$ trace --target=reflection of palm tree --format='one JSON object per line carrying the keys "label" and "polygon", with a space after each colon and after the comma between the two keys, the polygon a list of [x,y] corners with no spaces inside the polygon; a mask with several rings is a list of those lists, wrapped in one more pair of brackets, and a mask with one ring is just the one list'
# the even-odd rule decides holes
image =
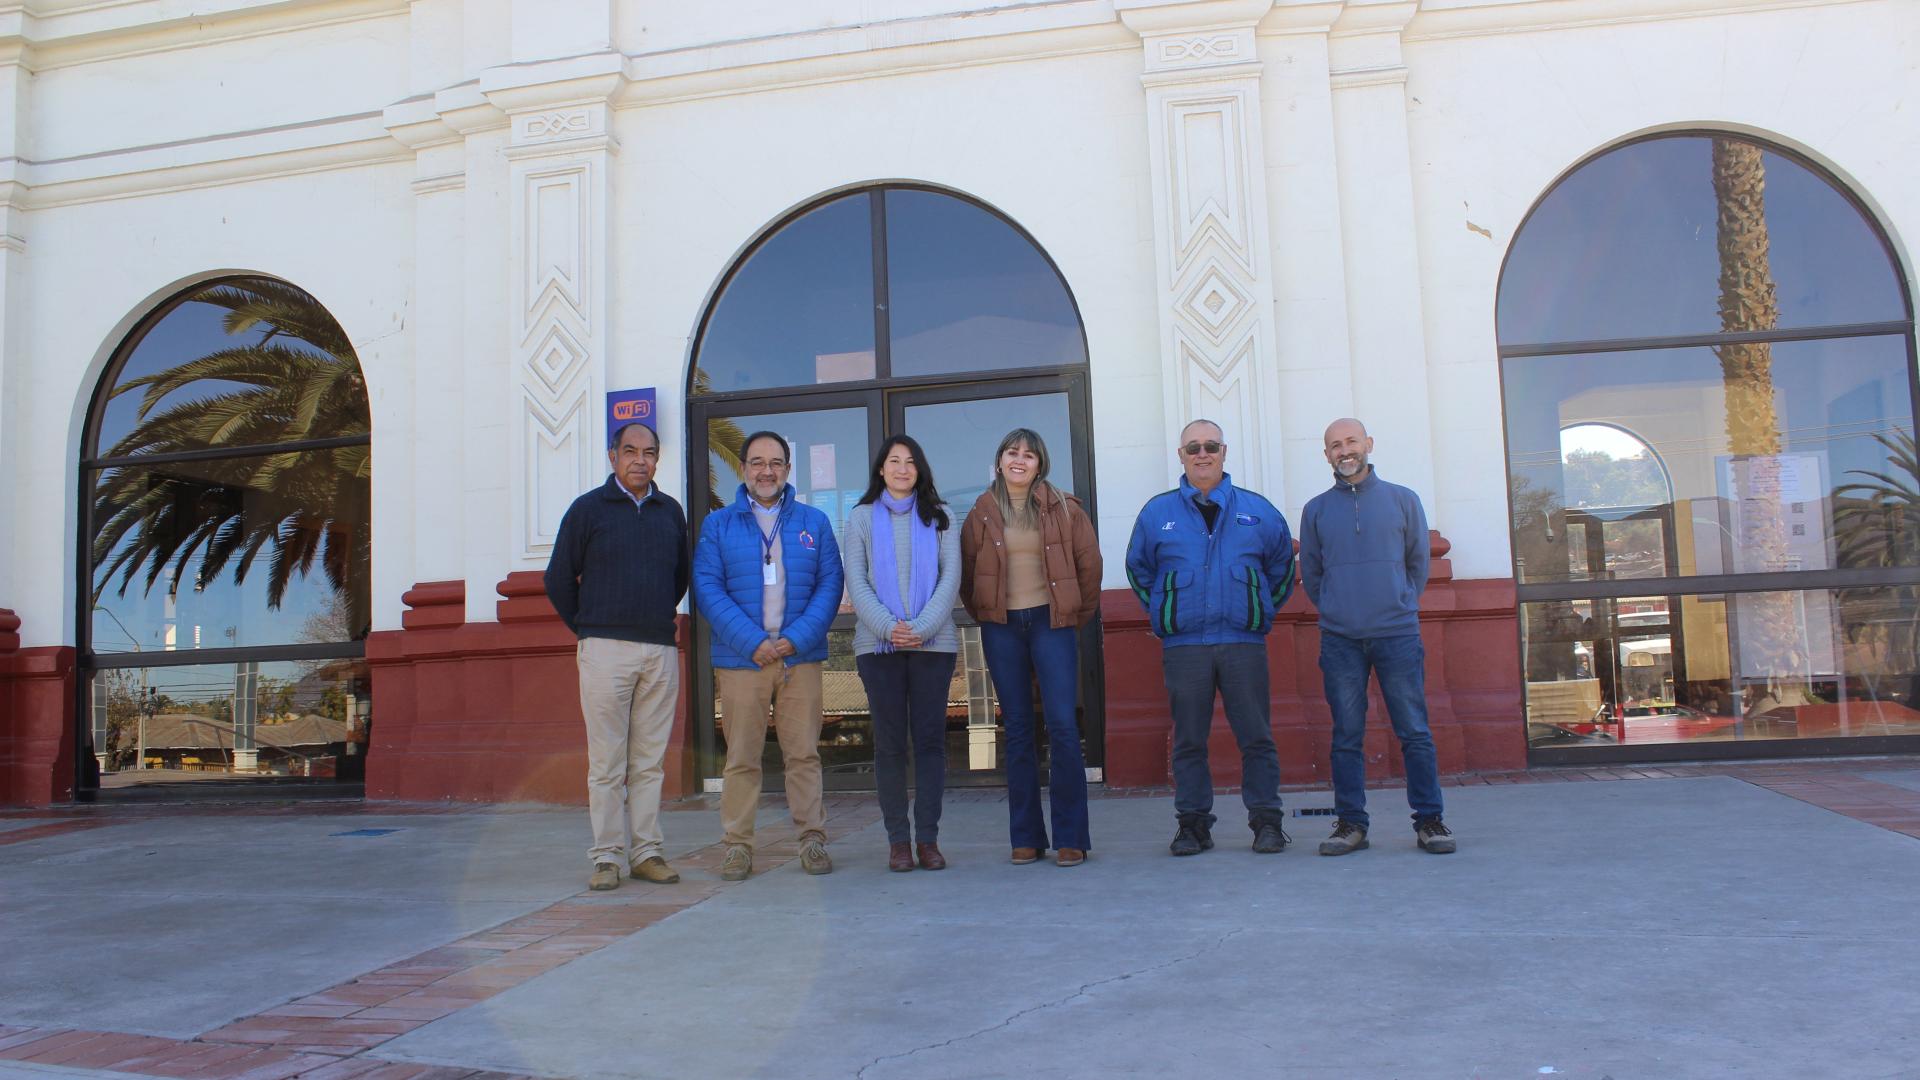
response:
{"label": "reflection of palm tree", "polygon": [[[744,433],[733,419],[724,417],[710,417],[707,422],[707,447],[710,454],[732,470],[736,477],[744,477],[744,468],[740,456],[743,450]],[[726,501],[720,493],[720,478],[711,468],[709,472],[708,511],[716,510],[726,506]],[[696,369],[693,380],[693,396],[703,396],[711,392],[710,378],[704,370]]]}
{"label": "reflection of palm tree", "polygon": [[[256,331],[257,338],[121,384],[113,396],[143,390],[137,426],[102,456],[118,458],[229,448],[244,456],[195,462],[184,466],[125,466],[103,470],[94,490],[96,590],[104,591],[117,573],[121,596],[144,569],[144,587],[150,591],[165,575],[165,588],[176,591],[196,555],[200,558],[191,582],[197,591],[214,581],[230,561],[238,584],[264,550],[268,556],[268,605],[277,609],[294,574],[306,575],[317,558],[331,587],[347,596],[350,629],[357,638],[368,626],[369,499],[370,451],[364,444],[293,453],[251,453],[247,450],[284,443],[366,435],[370,429],[364,383],[351,343],[315,298],[295,287],[266,279],[246,279],[213,286],[192,299],[227,309],[222,326],[230,336]],[[215,391],[161,407],[169,397],[198,386]]]}
{"label": "reflection of palm tree", "polygon": [[[1835,488],[1835,520],[1838,564],[1843,567],[1911,567],[1920,564],[1920,459],[1914,434],[1902,432],[1891,436],[1876,433],[1873,437],[1885,447],[1892,467],[1886,471],[1850,470],[1867,479]],[[1845,590],[1840,594],[1851,639],[1868,647],[1875,658],[1885,658],[1891,674],[1899,674],[1902,657],[1910,669],[1920,646],[1920,590],[1909,584]],[[1920,673],[1908,671],[1908,704],[1920,699]]]}
{"label": "reflection of palm tree", "polygon": [[[1787,532],[1778,491],[1761,489],[1762,472],[1771,470],[1782,447],[1769,342],[1724,344],[1715,349],[1722,368],[1727,445],[1737,468],[1746,470],[1738,484],[1743,535],[1735,541],[1746,550],[1752,568],[1773,569],[1787,564]],[[1770,239],[1765,211],[1765,169],[1762,148],[1744,140],[1717,136],[1712,141],[1712,181],[1716,202],[1721,330],[1728,333],[1774,330],[1779,324],[1779,306],[1770,267]],[[1800,635],[1802,618],[1796,615],[1789,593],[1775,591],[1742,595],[1741,652],[1756,669],[1781,674],[1807,671]]]}

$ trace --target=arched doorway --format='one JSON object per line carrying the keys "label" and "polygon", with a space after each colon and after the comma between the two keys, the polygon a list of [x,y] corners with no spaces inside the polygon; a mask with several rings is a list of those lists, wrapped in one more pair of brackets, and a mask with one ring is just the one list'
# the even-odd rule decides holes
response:
{"label": "arched doorway", "polygon": [[1520,596],[1530,753],[1538,761],[1859,752],[1920,747],[1920,479],[1914,457],[1914,325],[1907,283],[1882,229],[1836,178],[1792,151],[1739,134],[1698,132],[1656,135],[1612,148],[1580,163],[1543,196],[1516,234],[1501,277],[1498,317],[1516,579]]}
{"label": "arched doorway", "polygon": [[[891,184],[838,193],[803,206],[769,228],[728,272],[704,316],[694,345],[689,388],[689,510],[696,530],[707,511],[731,500],[740,480],[739,441],[746,432],[770,428],[788,438],[794,457],[791,481],[801,499],[823,509],[839,529],[865,487],[874,450],[889,433],[906,431],[922,443],[938,486],[959,518],[987,486],[994,449],[1008,430],[1025,426],[1042,434],[1053,456],[1053,483],[1078,495],[1094,514],[1086,341],[1074,298],[1052,262],[1028,234],[995,210],[959,194],[917,185]],[[1001,783],[1002,732],[976,629],[958,609],[962,644],[948,706],[951,783]],[[821,752],[829,789],[870,788],[872,752],[865,697],[851,654],[852,616],[844,602],[829,643]],[[701,780],[717,783],[721,759],[704,627],[696,645],[695,739]],[[1083,631],[1080,711],[1083,746],[1091,769],[1102,763],[1100,650],[1097,624]],[[781,756],[771,740],[764,760],[770,787],[778,782]]]}
{"label": "arched doorway", "polygon": [[370,623],[370,430],[366,391],[356,355],[340,326],[310,293],[266,277],[226,277],[185,289],[147,315],[118,347],[94,395],[82,446],[77,636],[80,659],[79,789],[123,794],[186,789],[204,792],[210,782],[279,782],[347,792],[363,778],[371,700],[363,643]]}

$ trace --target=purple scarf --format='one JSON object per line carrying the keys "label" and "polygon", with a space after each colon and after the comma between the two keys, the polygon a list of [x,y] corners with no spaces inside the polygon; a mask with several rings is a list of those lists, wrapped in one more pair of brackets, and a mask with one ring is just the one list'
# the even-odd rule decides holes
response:
{"label": "purple scarf", "polygon": [[[932,595],[938,573],[938,535],[933,525],[921,520],[915,509],[916,496],[912,493],[903,499],[897,499],[884,490],[873,505],[870,551],[871,578],[877,597],[899,621],[912,622]],[[903,599],[900,594],[894,529],[899,528],[903,519],[912,532],[911,539],[908,595]],[[877,647],[880,652],[892,652],[893,644],[882,634]]]}

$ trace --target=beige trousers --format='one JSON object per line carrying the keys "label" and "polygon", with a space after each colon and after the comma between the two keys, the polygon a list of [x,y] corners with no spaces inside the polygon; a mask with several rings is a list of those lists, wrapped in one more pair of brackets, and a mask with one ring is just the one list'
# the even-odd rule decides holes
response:
{"label": "beige trousers", "polygon": [[822,663],[816,662],[789,666],[782,664],[764,668],[714,670],[727,746],[721,806],[724,843],[752,846],[755,813],[762,786],[762,759],[770,709],[782,755],[786,797],[798,838],[825,841],[822,775],[818,746],[822,720]]}
{"label": "beige trousers", "polygon": [[673,723],[678,686],[678,651],[670,646],[588,636],[578,642],[577,655],[581,700],[588,745],[588,786],[592,839],[589,855],[592,862],[633,863],[662,853],[663,838],[659,821],[664,756]]}

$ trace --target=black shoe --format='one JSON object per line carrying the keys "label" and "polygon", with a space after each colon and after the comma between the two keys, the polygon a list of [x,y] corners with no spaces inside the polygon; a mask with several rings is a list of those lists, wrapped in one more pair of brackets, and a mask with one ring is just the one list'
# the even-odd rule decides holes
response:
{"label": "black shoe", "polygon": [[1203,818],[1195,817],[1183,817],[1180,822],[1178,831],[1170,846],[1170,852],[1176,856],[1185,856],[1194,855],[1213,847],[1209,826]]}
{"label": "black shoe", "polygon": [[1252,849],[1257,853],[1278,853],[1284,851],[1291,839],[1277,822],[1266,820],[1256,826]]}

